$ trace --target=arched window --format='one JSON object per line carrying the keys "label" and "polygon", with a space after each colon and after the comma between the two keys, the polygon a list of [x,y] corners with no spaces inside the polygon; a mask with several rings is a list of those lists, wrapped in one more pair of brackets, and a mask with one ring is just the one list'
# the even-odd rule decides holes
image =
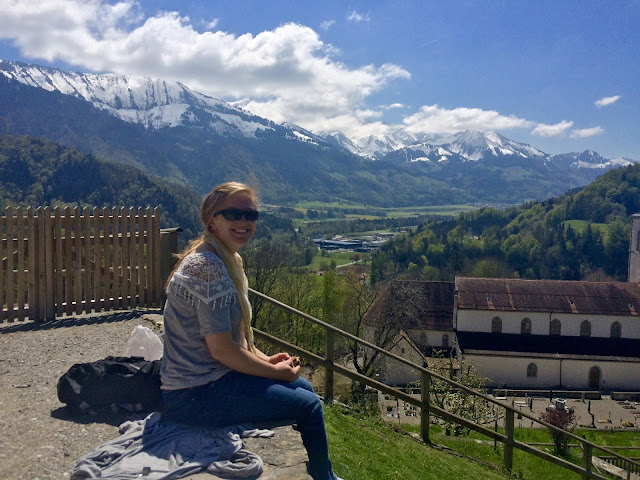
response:
{"label": "arched window", "polygon": [[521,322],[521,334],[531,334],[531,321],[530,319],[525,317]]}
{"label": "arched window", "polygon": [[580,336],[590,337],[591,335],[591,323],[587,320],[585,320],[581,323],[580,328]]}
{"label": "arched window", "polygon": [[613,338],[621,338],[621,326],[620,322],[616,321],[611,324],[610,337]]}
{"label": "arched window", "polygon": [[530,363],[527,367],[527,377],[530,378],[536,378],[537,376],[537,365],[534,363]]}
{"label": "arched window", "polygon": [[449,347],[449,335],[445,333],[445,334],[442,335],[442,347],[447,348]]}
{"label": "arched window", "polygon": [[561,323],[559,319],[554,319],[550,322],[550,326],[549,333],[551,335],[561,335]]}
{"label": "arched window", "polygon": [[502,333],[502,321],[500,317],[497,316],[492,319],[491,328],[491,333]]}

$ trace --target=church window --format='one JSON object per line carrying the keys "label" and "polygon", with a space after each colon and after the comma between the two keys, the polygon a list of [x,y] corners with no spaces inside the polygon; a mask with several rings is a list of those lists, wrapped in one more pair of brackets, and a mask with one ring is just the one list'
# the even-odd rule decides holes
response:
{"label": "church window", "polygon": [[537,365],[534,363],[530,363],[527,367],[527,377],[530,378],[536,378],[537,376]]}
{"label": "church window", "polygon": [[580,336],[589,337],[591,336],[591,323],[587,320],[585,320],[581,323],[580,328]]}
{"label": "church window", "polygon": [[551,335],[561,335],[561,323],[559,319],[554,319],[550,322],[550,326],[549,333]]}
{"label": "church window", "polygon": [[610,337],[613,338],[621,338],[621,326],[620,322],[616,321],[611,324]]}
{"label": "church window", "polygon": [[531,321],[530,319],[525,317],[522,321],[521,324],[521,334],[531,334]]}
{"label": "church window", "polygon": [[500,317],[497,316],[492,319],[491,328],[491,333],[502,333],[502,321]]}

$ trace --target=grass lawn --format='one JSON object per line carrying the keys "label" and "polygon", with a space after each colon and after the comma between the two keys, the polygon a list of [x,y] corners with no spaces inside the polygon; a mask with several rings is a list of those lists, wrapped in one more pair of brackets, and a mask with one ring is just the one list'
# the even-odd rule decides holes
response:
{"label": "grass lawn", "polygon": [[[454,437],[445,435],[441,427],[432,424],[430,431],[430,438],[433,443],[446,446],[460,454],[473,458],[481,462],[494,465],[498,468],[502,466],[504,451],[500,442],[494,447],[493,441],[479,434],[472,432],[467,436]],[[579,478],[577,474],[534,456],[516,449],[514,453],[513,472],[518,479],[539,479],[572,480]],[[587,440],[603,446],[640,446],[640,435],[636,432],[619,432],[584,430],[577,430],[573,432],[578,436],[584,435]],[[544,429],[530,429],[516,428],[514,435],[516,440],[526,443],[551,443],[550,434]],[[582,465],[582,450],[578,448],[570,448],[570,454],[565,459],[577,465]],[[412,425],[402,425],[403,429],[410,432],[419,433],[419,427]],[[619,451],[622,455],[637,456],[636,452],[632,453]],[[552,447],[537,447],[553,453]]]}
{"label": "grass lawn", "polygon": [[325,418],[331,459],[337,475],[348,480],[440,480],[448,479],[463,480],[488,479],[505,480],[511,478],[499,465],[493,466],[485,465],[440,449],[429,447],[412,436],[398,432],[390,425],[374,417],[362,417],[346,414],[340,406],[325,407]]}
{"label": "grass lawn", "polygon": [[327,252],[326,256],[318,254],[314,256],[312,262],[306,267],[312,271],[319,270],[323,265],[330,266],[331,262],[335,261],[336,266],[344,265],[353,261],[352,258],[355,253],[346,251],[344,252]]}

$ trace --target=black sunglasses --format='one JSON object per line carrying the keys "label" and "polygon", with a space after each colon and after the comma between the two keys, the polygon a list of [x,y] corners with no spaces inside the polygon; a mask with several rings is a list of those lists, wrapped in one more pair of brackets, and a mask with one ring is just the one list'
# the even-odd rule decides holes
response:
{"label": "black sunglasses", "polygon": [[222,215],[226,220],[231,221],[239,221],[243,217],[248,221],[257,221],[260,213],[256,210],[248,209],[249,210],[233,209],[226,209],[215,212],[214,215]]}

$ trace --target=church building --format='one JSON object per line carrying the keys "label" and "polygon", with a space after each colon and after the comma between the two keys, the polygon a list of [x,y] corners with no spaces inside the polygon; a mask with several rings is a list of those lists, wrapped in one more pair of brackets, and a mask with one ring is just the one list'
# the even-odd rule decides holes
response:
{"label": "church building", "polygon": [[[418,348],[426,358],[438,344],[437,338],[447,339],[447,345],[439,344],[453,353],[459,365],[474,364],[480,374],[491,379],[487,386],[508,388],[616,391],[640,391],[640,215],[633,215],[629,255],[628,282],[597,282],[456,277],[454,282],[390,282],[365,317],[365,338],[380,345],[375,336],[387,327],[387,341],[383,344],[391,351],[401,355],[403,348],[415,358]],[[381,360],[381,378],[397,385],[417,380],[417,373],[398,370],[398,362]]]}

